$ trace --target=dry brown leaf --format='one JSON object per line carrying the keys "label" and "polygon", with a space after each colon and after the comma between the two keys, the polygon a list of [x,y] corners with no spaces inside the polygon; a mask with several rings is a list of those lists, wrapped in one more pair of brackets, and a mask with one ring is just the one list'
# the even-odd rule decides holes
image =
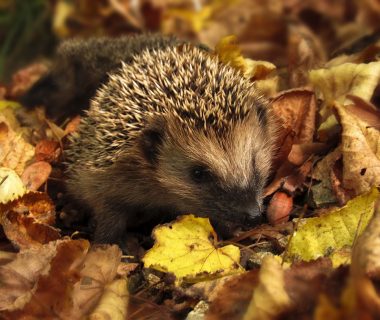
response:
{"label": "dry brown leaf", "polygon": [[233,320],[242,319],[246,311],[254,289],[258,283],[258,270],[253,270],[244,274],[232,277],[229,281],[225,282],[222,288],[217,291],[218,294],[213,301],[206,316],[206,320],[213,320],[226,319]]}
{"label": "dry brown leaf", "polygon": [[253,293],[253,295],[247,310],[243,318],[245,320],[249,320],[259,319],[257,320],[273,319],[292,307],[291,306],[291,300],[288,294],[285,290],[285,284],[284,271],[280,263],[273,257],[268,256],[264,258],[263,263],[259,272],[259,282]]}
{"label": "dry brown leaf", "polygon": [[358,239],[353,249],[351,271],[352,282],[349,284],[353,286],[356,298],[354,307],[355,307],[356,318],[360,319],[369,318],[376,318],[380,313],[380,296],[373,281],[378,281],[380,274],[380,263],[379,259],[380,253],[380,199],[379,199],[375,208],[375,213],[364,232],[362,234]]}
{"label": "dry brown leaf", "polygon": [[78,129],[80,122],[81,119],[79,115],[69,121],[65,128],[65,135],[68,135],[74,132]]}
{"label": "dry brown leaf", "polygon": [[84,316],[91,312],[99,302],[99,300],[104,294],[105,289],[116,277],[121,258],[121,250],[115,245],[111,246],[100,246],[92,247],[85,258],[84,262],[84,266],[80,273],[81,280],[75,284],[72,292],[73,306],[71,313],[72,318],[80,315]]}
{"label": "dry brown leaf", "polygon": [[322,143],[306,143],[302,144],[293,144],[293,145],[289,154],[288,157],[289,162],[295,165],[301,166],[304,163],[308,160],[311,156],[320,154],[328,150],[328,146],[326,144]]}
{"label": "dry brown leaf", "polygon": [[348,98],[355,104],[345,106],[346,110],[351,114],[356,116],[361,120],[365,122],[370,126],[380,131],[380,111],[372,104],[356,96],[348,95]]}
{"label": "dry brown leaf", "polygon": [[286,144],[286,140],[291,140],[291,145],[295,144],[312,143],[315,129],[316,105],[315,97],[312,91],[304,89],[295,89],[280,93],[278,96],[273,99],[271,105],[274,112],[281,122],[282,130],[280,134],[282,141],[278,141],[280,146]]}
{"label": "dry brown leaf", "polygon": [[273,225],[280,224],[288,221],[290,213],[293,207],[293,198],[283,192],[278,191],[272,196],[271,200],[267,209],[267,218],[270,224]]}
{"label": "dry brown leaf", "polygon": [[349,95],[355,95],[369,102],[379,81],[380,77],[380,62],[372,62],[367,64],[365,63],[358,64],[352,63],[346,63],[331,67],[310,71],[309,76],[310,82],[314,87],[318,95],[323,101],[322,105],[319,112],[321,117],[321,126],[317,129],[321,140],[325,141],[337,134],[337,121],[333,112],[333,106],[335,102],[345,105],[350,103]]}
{"label": "dry brown leaf", "polygon": [[43,161],[39,161],[30,165],[26,168],[25,169],[21,177],[24,184],[28,190],[32,191],[36,191],[46,182],[50,175],[52,171],[52,167],[51,166],[48,162]]}
{"label": "dry brown leaf", "polygon": [[236,276],[225,282],[222,288],[218,289],[216,299],[212,301],[206,320],[223,319],[235,320],[246,319],[274,319],[281,318],[312,319],[315,308],[318,307],[318,300],[321,295],[326,295],[335,308],[339,306],[336,295],[340,293],[348,276],[348,267],[341,267],[334,271],[331,259],[324,258],[309,262],[294,263],[290,268],[281,267],[274,257],[266,257],[260,270],[252,270],[242,275]]}
{"label": "dry brown leaf", "polygon": [[127,278],[123,279],[116,279],[111,283],[105,286],[105,290],[99,303],[93,312],[89,316],[88,320],[105,320],[110,319],[119,320],[123,320],[127,318],[127,309],[129,302],[129,296],[127,284]]}
{"label": "dry brown leaf", "polygon": [[12,77],[12,82],[9,91],[9,95],[13,98],[18,97],[24,94],[38,79],[48,71],[48,65],[43,63],[36,63],[28,66],[22,69],[15,73]]}
{"label": "dry brown leaf", "polygon": [[61,153],[60,145],[58,141],[50,140],[42,140],[37,143],[35,150],[35,160],[38,161],[45,161],[51,163],[55,162],[58,160]]}
{"label": "dry brown leaf", "polygon": [[320,65],[326,61],[326,56],[325,49],[321,43],[321,39],[308,28],[302,24],[298,23],[298,24],[289,26],[287,53],[288,59],[289,87],[294,88],[308,85],[308,72],[312,69]]}
{"label": "dry brown leaf", "polygon": [[211,302],[219,298],[219,290],[225,290],[224,286],[228,281],[230,286],[234,278],[235,279],[240,279],[240,275],[231,275],[233,276],[228,276],[208,281],[204,281],[196,283],[188,287],[182,288],[178,288],[179,292],[183,293],[188,297],[195,299],[199,299]]}
{"label": "dry brown leaf", "polygon": [[37,161],[39,162],[35,162],[27,167],[24,171],[21,177],[26,188],[31,191],[36,191],[46,182],[50,175],[52,171],[52,167],[51,166],[48,162],[42,161]]}
{"label": "dry brown leaf", "polygon": [[55,223],[55,206],[45,193],[30,192],[18,199],[3,205],[0,204],[0,222],[7,237],[13,244],[20,248],[40,247],[41,245],[60,238],[60,235],[58,230],[50,226]]}
{"label": "dry brown leaf", "polygon": [[[0,308],[4,319],[16,319],[28,317],[35,319],[48,319],[52,318],[69,319],[84,319],[96,307],[102,297],[106,300],[105,310],[119,309],[126,310],[127,299],[125,299],[127,292],[126,282],[125,278],[120,279],[119,286],[114,289],[116,273],[120,263],[121,251],[117,246],[102,246],[94,247],[89,252],[89,243],[85,240],[77,240],[63,239],[35,248],[20,251],[12,261],[0,267],[0,278],[3,285],[0,288]],[[116,299],[105,299],[117,289],[121,292]]]}
{"label": "dry brown leaf", "polygon": [[281,125],[279,136],[277,143],[279,150],[273,165],[276,175],[266,189],[264,194],[268,195],[274,192],[287,180],[286,190],[292,192],[296,189],[302,186],[311,167],[309,159],[312,152],[319,152],[325,148],[317,144],[312,144],[315,129],[316,103],[314,94],[312,91],[304,89],[296,89],[283,92],[273,99],[271,106]]}
{"label": "dry brown leaf", "polygon": [[[3,312],[4,316],[9,319],[19,319],[24,317],[45,318],[56,318],[67,319],[72,309],[73,303],[71,296],[73,289],[75,283],[79,281],[79,273],[83,266],[83,261],[89,247],[88,241],[84,240],[61,240],[47,245],[52,249],[54,256],[50,261],[45,261],[45,268],[42,270],[46,270],[42,275],[40,272],[33,283],[34,291],[27,302],[22,309]],[[46,245],[39,249],[45,251]],[[38,256],[38,250],[34,255]]]}
{"label": "dry brown leaf", "polygon": [[0,114],[0,166],[6,167],[14,170],[17,174],[21,175],[24,169],[26,164],[34,155],[34,147],[30,144],[24,140],[21,133],[18,128],[12,127],[11,123],[14,123],[13,115],[11,114],[6,117],[7,112],[6,114],[3,109]]}
{"label": "dry brown leaf", "polygon": [[36,291],[38,283],[38,278],[42,275],[48,275],[51,261],[56,253],[56,243],[51,242],[51,243],[44,246],[22,250],[14,257],[13,261],[7,263],[0,266],[0,280],[2,284],[0,287],[0,310],[2,311],[6,310],[10,311],[22,308],[30,300],[32,295]]}
{"label": "dry brown leaf", "polygon": [[333,168],[335,164],[342,156],[340,147],[331,152],[320,161],[316,165],[312,173],[312,178],[321,182],[316,184],[311,187],[313,200],[316,207],[320,207],[326,205],[335,203],[338,201],[337,196],[334,192],[331,179]]}
{"label": "dry brown leaf", "polygon": [[342,147],[341,147],[343,158],[343,175],[342,182],[344,189],[353,190],[355,195],[359,195],[370,190],[374,186],[380,185],[380,132],[346,111],[344,107],[339,104],[334,104],[338,113],[340,123],[342,127]]}

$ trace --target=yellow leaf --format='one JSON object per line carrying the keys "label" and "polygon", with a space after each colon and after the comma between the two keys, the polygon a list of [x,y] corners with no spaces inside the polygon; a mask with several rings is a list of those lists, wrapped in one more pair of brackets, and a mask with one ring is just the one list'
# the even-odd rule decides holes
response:
{"label": "yellow leaf", "polygon": [[344,107],[338,103],[334,105],[338,112],[340,123],[342,127],[342,142],[341,147],[343,158],[343,186],[345,189],[354,190],[355,196],[368,191],[373,187],[380,185],[380,132],[355,116],[346,111]]}
{"label": "yellow leaf", "polygon": [[59,37],[64,38],[69,36],[70,35],[70,31],[66,24],[67,23],[67,19],[75,12],[75,8],[72,2],[63,0],[59,0],[57,4],[55,6],[55,10],[53,18],[53,29],[54,31]]}
{"label": "yellow leaf", "polygon": [[254,292],[251,300],[243,319],[246,320],[253,320],[258,319],[262,320],[275,318],[282,312],[290,307],[291,301],[285,289],[284,271],[279,262],[274,257],[268,256],[264,258],[259,274],[259,283]]}
{"label": "yellow leaf", "polygon": [[327,123],[322,123],[319,131],[323,133],[328,133],[328,131],[336,126],[336,120],[334,116],[331,119],[332,113],[332,107],[335,101],[342,104],[350,103],[350,101],[347,97],[347,95],[354,95],[359,97],[366,101],[370,100],[379,81],[380,77],[380,62],[374,62],[366,64],[364,63],[359,64],[349,63],[345,63],[334,67],[315,70],[310,71],[309,76],[310,81],[323,100],[320,112],[321,116],[323,122],[328,121]]}
{"label": "yellow leaf", "polygon": [[2,111],[4,109],[8,108],[17,109],[21,107],[21,105],[17,102],[5,100],[0,100],[0,111]]}
{"label": "yellow leaf", "polygon": [[195,282],[204,280],[208,280],[223,276],[241,272],[244,270],[239,266],[240,252],[236,246],[230,245],[220,248],[215,248],[217,236],[210,223],[208,218],[197,218],[192,215],[181,216],[176,222],[169,225],[160,226],[154,229],[153,233],[155,240],[153,248],[146,253],[143,259],[145,267],[150,267],[165,272],[171,272],[177,277],[177,281]]}
{"label": "yellow leaf", "polygon": [[189,25],[191,30],[195,33],[198,34],[207,27],[209,23],[213,21],[213,16],[221,9],[225,8],[227,6],[238,2],[238,0],[213,0],[206,4],[197,8],[196,4],[194,9],[170,8],[166,11],[162,22],[161,29],[162,33],[173,33],[172,27],[170,22],[174,19],[179,19],[179,23],[182,25]]}
{"label": "yellow leaf", "polygon": [[[344,104],[348,102],[347,95],[355,95],[367,101],[371,99],[373,92],[379,81],[380,75],[380,62],[373,62],[368,64],[362,63],[361,64],[347,63],[326,69],[310,70],[309,78],[314,87],[322,94],[324,102],[324,106],[332,106],[335,100],[336,101]],[[327,111],[326,110],[322,110],[322,114]]]}
{"label": "yellow leaf", "polygon": [[300,221],[298,230],[294,234],[290,241],[288,251],[287,259],[300,259],[305,261],[309,261],[329,254],[334,250],[342,248],[345,246],[352,246],[354,240],[356,236],[361,234],[374,212],[374,204],[380,193],[375,187],[368,193],[357,197],[349,201],[344,207],[330,210],[329,212],[320,217],[308,218]]}
{"label": "yellow leaf", "polygon": [[246,78],[254,80],[261,80],[266,79],[269,74],[276,69],[275,65],[269,62],[265,61],[256,61],[249,59],[244,58],[241,53],[241,51],[237,44],[237,38],[233,35],[223,37],[215,47],[215,52],[219,57],[222,62],[227,63],[239,70],[243,73]]}
{"label": "yellow leaf", "polygon": [[182,20],[186,21],[191,25],[192,29],[195,33],[199,33],[202,29],[203,30],[214,10],[214,8],[209,5],[205,5],[201,10],[197,11],[193,10],[177,9],[169,9],[166,14],[170,17],[177,17],[181,19]]}

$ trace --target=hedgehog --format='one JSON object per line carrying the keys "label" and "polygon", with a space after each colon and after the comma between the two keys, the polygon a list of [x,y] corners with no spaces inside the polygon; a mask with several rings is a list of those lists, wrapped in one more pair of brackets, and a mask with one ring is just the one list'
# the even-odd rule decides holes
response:
{"label": "hedgehog", "polygon": [[[94,240],[101,243],[123,243],[126,230],[143,224],[155,218],[192,213],[210,218],[216,225],[234,225],[251,226],[259,223],[262,211],[263,189],[269,175],[273,150],[275,128],[267,102],[255,89],[255,84],[244,78],[240,72],[231,66],[220,61],[217,56],[198,46],[166,38],[160,38],[159,45],[154,40],[152,46],[146,45],[138,52],[134,51],[130,59],[121,61],[118,69],[108,73],[107,79],[95,93],[76,133],[72,135],[70,143],[65,152],[67,165],[67,190],[72,197],[91,209],[96,221]],[[144,35],[127,40],[139,42],[146,41]],[[88,48],[88,43],[78,44]]]}

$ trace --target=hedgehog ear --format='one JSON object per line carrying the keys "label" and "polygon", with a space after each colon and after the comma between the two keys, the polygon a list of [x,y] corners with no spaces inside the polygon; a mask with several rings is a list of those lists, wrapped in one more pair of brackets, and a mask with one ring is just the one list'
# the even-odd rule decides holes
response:
{"label": "hedgehog ear", "polygon": [[156,117],[152,121],[151,120],[143,131],[140,142],[140,145],[143,153],[148,162],[152,164],[156,164],[158,160],[159,149],[162,144],[164,135],[165,121],[163,117]]}

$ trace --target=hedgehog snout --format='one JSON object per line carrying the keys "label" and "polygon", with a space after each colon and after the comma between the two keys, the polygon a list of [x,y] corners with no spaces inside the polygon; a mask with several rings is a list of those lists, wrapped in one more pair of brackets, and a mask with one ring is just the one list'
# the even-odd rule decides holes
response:
{"label": "hedgehog snout", "polygon": [[242,222],[243,225],[248,227],[257,225],[261,223],[262,219],[262,214],[260,206],[256,203],[245,206],[238,211],[238,213],[239,217]]}

